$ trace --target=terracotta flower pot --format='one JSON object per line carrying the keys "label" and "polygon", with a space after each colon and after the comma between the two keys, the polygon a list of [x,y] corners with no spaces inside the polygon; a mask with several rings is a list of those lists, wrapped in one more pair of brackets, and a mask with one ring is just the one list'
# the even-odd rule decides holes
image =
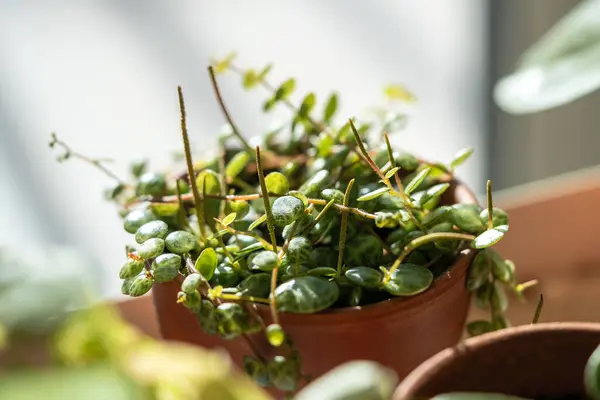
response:
{"label": "terracotta flower pot", "polygon": [[453,392],[492,392],[531,398],[585,398],[584,383],[584,367],[592,353],[600,343],[600,323],[570,323],[548,323],[515,327],[469,339],[455,347],[449,348],[432,357],[417,368],[400,384],[395,393],[394,400],[406,400],[418,398],[430,398],[439,394]]}
{"label": "terracotta flower pot", "polygon": [[[474,253],[471,249],[462,252],[447,273],[439,277],[426,292],[410,298],[396,298],[362,307],[329,310],[314,314],[300,314],[280,313],[280,322],[287,334],[291,336],[302,357],[303,371],[313,377],[317,377],[344,362],[359,359],[374,360],[395,370],[401,379],[423,361],[440,350],[457,343],[462,335],[470,301],[470,295],[466,290],[466,274]],[[162,335],[167,339],[194,343],[208,348],[221,347],[227,351],[236,364],[241,365],[243,356],[252,354],[248,342],[241,338],[227,341],[216,335],[210,336],[203,332],[190,312],[175,301],[180,285],[176,282],[154,285],[153,298]],[[447,193],[446,202],[477,203],[476,198],[466,186],[454,183]],[[262,333],[251,337],[252,344],[265,356],[275,355],[275,349],[268,344]],[[268,325],[271,321],[268,306],[257,304],[257,311]]]}

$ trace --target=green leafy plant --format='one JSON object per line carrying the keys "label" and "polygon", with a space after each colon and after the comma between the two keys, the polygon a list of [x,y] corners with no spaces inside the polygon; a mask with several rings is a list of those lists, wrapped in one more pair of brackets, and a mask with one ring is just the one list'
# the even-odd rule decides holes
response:
{"label": "green leafy plant", "polygon": [[[279,321],[279,312],[311,314],[330,309],[370,305],[393,298],[406,298],[426,292],[436,278],[447,271],[462,250],[470,248],[477,253],[468,275],[468,290],[473,292],[479,306],[490,311],[490,320],[471,322],[466,329],[474,335],[506,327],[507,289],[519,295],[534,282],[516,284],[514,266],[490,248],[508,232],[508,215],[493,205],[490,181],[487,185],[487,207],[444,200],[444,193],[453,186],[455,170],[471,156],[472,149],[461,150],[447,163],[431,162],[393,148],[387,135],[402,127],[407,115],[397,111],[380,112],[375,120],[348,119],[339,123],[334,121],[339,101],[335,92],[318,108],[315,94],[309,92],[297,107],[291,100],[296,86],[293,78],[274,86],[267,81],[271,66],[255,69],[242,69],[234,65],[233,54],[207,68],[227,124],[219,140],[219,156],[198,162],[194,161],[190,147],[182,88],[178,88],[185,173],[149,171],[147,162],[132,164],[130,181],[122,180],[109,171],[117,185],[106,193],[120,208],[125,230],[133,235],[136,245],[127,245],[126,258],[119,274],[123,293],[135,297],[147,293],[154,284],[176,280],[182,284],[176,300],[195,314],[204,331],[228,339],[263,333],[272,345],[279,348],[281,354],[270,360],[260,353],[246,356],[244,369],[261,385],[293,393],[303,376],[300,356]],[[267,113],[281,105],[292,111],[289,122],[248,142],[233,120],[219,91],[216,74],[231,72],[240,75],[244,88],[264,87],[270,93],[262,108]],[[54,135],[49,145],[65,149],[60,160],[76,156],[105,171],[102,161],[80,156]],[[412,94],[399,85],[390,85],[384,89],[390,102],[414,102]],[[249,306],[253,303],[269,305],[273,322],[267,326]]]}

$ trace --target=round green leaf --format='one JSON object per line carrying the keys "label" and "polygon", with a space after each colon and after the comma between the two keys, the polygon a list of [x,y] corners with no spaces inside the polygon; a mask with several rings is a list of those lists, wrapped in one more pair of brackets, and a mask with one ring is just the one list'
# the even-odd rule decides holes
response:
{"label": "round green leaf", "polygon": [[366,288],[377,288],[381,284],[382,278],[382,273],[379,271],[372,268],[364,267],[355,267],[347,270],[345,273],[346,278],[355,285]]}
{"label": "round green leaf", "polygon": [[309,258],[312,251],[312,242],[305,237],[301,236],[296,236],[290,240],[287,251],[286,256],[291,262],[301,262],[305,261]]}
{"label": "round green leaf", "polygon": [[233,179],[237,177],[246,167],[250,159],[250,155],[245,151],[240,151],[232,157],[225,167],[225,174],[228,178]]}
{"label": "round green leaf", "polygon": [[145,275],[143,275],[134,279],[134,280],[129,288],[129,295],[133,297],[137,297],[141,296],[145,294],[152,288],[153,284],[153,280]]}
{"label": "round green leaf", "polygon": [[119,273],[119,279],[126,279],[135,277],[140,274],[144,267],[144,263],[141,261],[129,259],[123,264]]}
{"label": "round green leaf", "polygon": [[498,229],[507,225],[504,225],[499,227],[490,229],[482,233],[478,236],[475,239],[472,243],[472,247],[476,249],[483,249],[492,246],[502,239],[504,232]]}
{"label": "round green leaf", "polygon": [[288,193],[290,187],[288,180],[286,176],[279,172],[270,172],[265,178],[265,182],[268,192],[273,194],[282,196]]}
{"label": "round green leaf", "polygon": [[427,214],[422,218],[421,222],[425,227],[429,227],[446,221],[450,215],[452,211],[452,207],[448,206],[441,206]]}
{"label": "round green leaf", "polygon": [[163,254],[155,258],[152,264],[152,268],[154,277],[156,281],[160,283],[169,281],[173,279],[178,275],[181,264],[181,257],[175,254]]}
{"label": "round green leaf", "polygon": [[271,275],[266,273],[258,273],[249,276],[242,281],[238,286],[239,294],[246,296],[260,297],[264,298],[269,296],[270,291],[270,287]]}
{"label": "round green leaf", "polygon": [[146,241],[139,247],[138,246],[137,253],[138,256],[145,260],[150,259],[156,257],[161,254],[164,250],[165,244],[165,240],[158,238],[153,238]]}
{"label": "round green leaf", "polygon": [[195,291],[186,292],[180,291],[177,296],[178,302],[183,303],[183,305],[189,309],[194,312],[200,312],[202,298],[199,292]]}
{"label": "round green leaf", "polygon": [[136,279],[138,277],[134,277],[132,278],[128,278],[123,280],[121,287],[121,293],[124,295],[130,295],[130,290],[133,283]]}
{"label": "round green leaf", "polygon": [[143,195],[158,196],[165,194],[167,186],[165,176],[162,174],[151,172],[147,172],[140,176],[136,188],[136,194],[139,196]]}
{"label": "round green leaf", "polygon": [[216,308],[211,301],[205,299],[201,299],[200,311],[196,315],[197,320],[205,333],[209,334],[215,334],[217,329],[216,312]]}
{"label": "round green leaf", "polygon": [[383,244],[374,236],[365,234],[361,234],[346,243],[343,261],[348,267],[361,266],[367,266],[376,267],[383,255]]}
{"label": "round green leaf", "polygon": [[207,248],[202,251],[195,264],[195,269],[207,280],[211,279],[217,266],[218,261],[216,251],[212,248]]}
{"label": "round green leaf", "polygon": [[215,286],[219,285],[225,288],[229,288],[233,287],[238,284],[240,279],[240,275],[237,269],[230,264],[226,263],[222,263],[217,266],[214,272],[213,276],[210,281],[211,285]]}
{"label": "round green leaf", "polygon": [[228,340],[233,339],[243,333],[244,329],[248,325],[249,321],[248,315],[241,305],[235,303],[227,302],[219,305],[216,309],[215,315],[217,324],[217,331],[221,337]]}
{"label": "round green leaf", "polygon": [[278,256],[275,252],[266,250],[259,252],[252,255],[253,256],[250,269],[255,270],[269,272],[278,266],[279,262]]}
{"label": "round green leaf", "polygon": [[343,194],[340,190],[334,189],[325,189],[321,191],[321,194],[322,198],[328,201],[334,200],[335,203],[339,204],[343,204],[344,196],[344,192]]}
{"label": "round green leaf", "polygon": [[319,277],[311,276],[304,276],[292,279],[278,286],[275,291],[275,298],[278,309],[283,312],[300,313],[314,313],[326,309],[335,303],[339,296],[339,289],[336,283]]}
{"label": "round green leaf", "polygon": [[478,253],[475,257],[469,269],[467,281],[467,290],[472,291],[477,289],[489,281],[489,276],[491,269],[491,262],[490,255],[487,251],[483,250]]}
{"label": "round green leaf", "polygon": [[158,238],[163,239],[167,236],[168,230],[168,225],[164,222],[160,220],[156,220],[147,223],[143,225],[137,230],[135,235],[135,239],[137,243],[143,243],[147,240],[153,238]]}
{"label": "round green leaf", "polygon": [[481,210],[477,207],[473,207],[465,205],[455,205],[452,210],[452,213],[450,217],[451,222],[463,231],[471,233],[478,234],[482,232],[486,229],[486,225],[482,223],[479,215]]}
{"label": "round green leaf", "polygon": [[475,292],[475,303],[478,308],[485,310],[489,309],[490,301],[490,294],[493,289],[493,287],[490,283],[486,283],[478,288]]}
{"label": "round green leaf", "polygon": [[502,311],[506,311],[508,304],[508,300],[503,286],[496,281],[492,288],[491,301],[492,305],[495,310]]}
{"label": "round green leaf", "polygon": [[433,275],[430,270],[424,267],[412,264],[401,264],[399,268],[394,271],[389,281],[384,284],[384,289],[394,296],[412,296],[423,292],[429,288],[433,280]]}
{"label": "round green leaf", "polygon": [[161,268],[157,268],[153,271],[153,275],[155,282],[161,283],[168,282],[176,278],[179,273],[179,269],[170,267],[163,267]]}
{"label": "round green leaf", "polygon": [[197,244],[197,240],[195,236],[189,232],[183,231],[174,231],[169,234],[165,239],[165,243],[168,250],[173,253],[180,254],[188,253],[195,248]]}
{"label": "round green leaf", "polygon": [[491,251],[492,268],[492,272],[495,278],[504,283],[509,283],[513,282],[514,278],[514,264],[505,261],[496,251]]}
{"label": "round green leaf", "polygon": [[190,293],[197,292],[197,290],[202,280],[202,276],[201,275],[196,273],[192,273],[185,278],[181,286],[182,291],[186,293]]}
{"label": "round green leaf", "polygon": [[124,219],[124,229],[131,234],[135,234],[139,228],[145,224],[158,218],[149,207],[141,207],[133,210],[128,213]]}
{"label": "round green leaf", "polygon": [[238,220],[242,219],[248,214],[250,210],[250,206],[247,201],[239,200],[233,201],[227,201],[225,209],[227,213],[235,213]]}
{"label": "round green leaf", "polygon": [[[506,212],[499,208],[493,207],[492,212],[492,226],[495,227],[502,225],[508,225],[508,216]],[[489,211],[486,207],[480,214],[480,218],[482,223],[487,226],[489,222]]]}
{"label": "round green leaf", "polygon": [[305,206],[301,200],[293,196],[284,196],[276,199],[273,203],[272,208],[272,212],[275,224],[279,226],[285,226],[300,218],[304,214]]}

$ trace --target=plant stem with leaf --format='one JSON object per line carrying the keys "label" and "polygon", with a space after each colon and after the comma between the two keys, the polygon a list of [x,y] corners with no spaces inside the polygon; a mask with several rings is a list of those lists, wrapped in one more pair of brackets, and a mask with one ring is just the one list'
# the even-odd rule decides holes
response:
{"label": "plant stem with leaf", "polygon": [[410,253],[423,245],[439,240],[450,240],[471,241],[477,238],[473,235],[460,233],[444,232],[438,232],[434,233],[430,233],[415,239],[405,246],[402,253],[400,254],[391,267],[384,278],[384,283],[389,282],[393,273]]}
{"label": "plant stem with leaf", "polygon": [[[274,220],[264,176],[260,153],[260,147],[256,146],[256,158],[257,170],[265,209],[265,213],[267,217],[267,225],[273,248],[276,252],[277,244],[275,234]],[[271,280],[271,298],[270,307],[272,316],[274,323],[279,324],[279,319],[276,307],[275,291],[277,284],[277,279],[279,267],[279,262],[272,271]]]}
{"label": "plant stem with leaf", "polygon": [[[342,210],[340,231],[339,248],[337,266],[337,277],[341,276],[342,270],[343,258],[345,246],[348,214],[349,213]],[[348,184],[345,193],[343,203],[344,207],[347,207],[349,203],[349,200],[352,187],[355,181],[353,178]]]}
{"label": "plant stem with leaf", "polygon": [[219,104],[222,111],[226,119],[231,127],[233,132],[243,145],[248,151],[252,152],[252,148],[240,132],[230,115],[225,104],[221,94],[219,88],[214,71],[212,66],[209,66],[208,69],[214,91]]}
{"label": "plant stem with leaf", "polygon": [[59,161],[67,160],[70,157],[74,157],[79,159],[93,166],[101,171],[106,175],[117,182],[125,187],[129,186],[112,171],[103,165],[103,163],[108,162],[108,159],[99,159],[91,158],[80,153],[75,151],[69,146],[64,142],[58,139],[57,135],[53,132],[51,135],[51,140],[48,145],[52,148],[57,145],[63,148],[63,150],[66,152],[58,157]]}
{"label": "plant stem with leaf", "polygon": [[203,207],[204,205],[204,200],[198,190],[196,182],[188,135],[187,128],[185,105],[181,86],[177,86],[181,119],[181,129],[184,147],[186,163],[196,211],[200,235],[203,241],[206,241],[205,222]]}

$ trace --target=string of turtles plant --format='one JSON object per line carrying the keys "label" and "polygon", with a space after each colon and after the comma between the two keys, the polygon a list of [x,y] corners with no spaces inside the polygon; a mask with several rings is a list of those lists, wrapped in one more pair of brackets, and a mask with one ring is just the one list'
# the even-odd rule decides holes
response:
{"label": "string of turtles plant", "polygon": [[[220,155],[203,162],[193,161],[188,135],[183,93],[178,89],[186,173],[149,172],[147,162],[132,164],[130,181],[122,180],[107,169],[103,161],[92,159],[75,152],[53,134],[50,146],[64,149],[59,159],[80,158],[103,170],[117,182],[106,195],[119,206],[126,231],[134,235],[136,244],[126,246],[126,259],[120,271],[123,293],[135,297],[147,293],[154,284],[176,280],[182,284],[176,300],[195,314],[203,330],[229,340],[263,332],[272,345],[281,349],[280,355],[270,360],[257,352],[244,358],[245,371],[261,385],[293,393],[302,378],[301,358],[279,321],[278,313],[315,313],[332,308],[363,306],[399,297],[407,298],[422,293],[453,264],[462,249],[470,247],[477,251],[469,272],[467,285],[481,307],[490,311],[490,319],[469,323],[467,330],[474,335],[506,327],[506,288],[519,295],[534,282],[516,284],[513,264],[490,249],[509,230],[507,213],[493,206],[490,181],[487,187],[487,207],[443,201],[443,195],[452,185],[455,169],[470,157],[472,149],[461,150],[449,164],[433,163],[393,149],[387,136],[406,118],[402,113],[386,113],[378,124],[350,119],[339,126],[333,122],[339,100],[334,92],[325,103],[321,118],[315,116],[316,95],[309,93],[298,108],[289,100],[296,84],[292,78],[275,87],[266,81],[270,68],[243,70],[233,65],[233,57],[229,56],[208,68],[219,105],[228,123],[220,141]],[[262,108],[267,112],[282,104],[293,112],[290,122],[261,136],[259,145],[250,145],[231,117],[217,85],[216,73],[238,72],[246,89],[262,85],[272,93]],[[410,94],[401,87],[392,85],[385,90],[391,99],[410,100]],[[272,320],[268,325],[257,315],[256,304],[269,305]]]}

